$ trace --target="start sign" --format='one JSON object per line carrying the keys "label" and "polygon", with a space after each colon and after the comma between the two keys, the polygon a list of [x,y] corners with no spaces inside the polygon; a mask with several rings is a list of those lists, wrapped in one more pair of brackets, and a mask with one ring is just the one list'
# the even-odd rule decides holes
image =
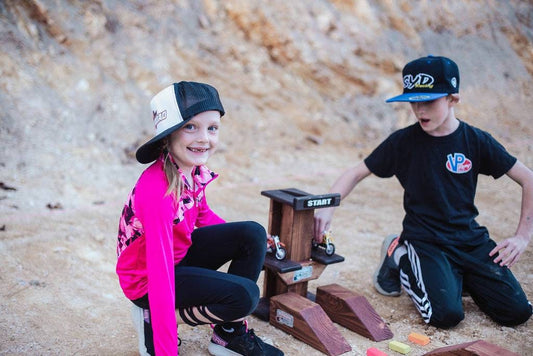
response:
{"label": "start sign", "polygon": [[336,206],[340,204],[340,193],[333,193],[318,195],[312,195],[310,194],[295,188],[288,188],[286,189],[272,190],[262,191],[261,194],[271,198],[273,201],[284,204],[287,204],[293,207],[295,211],[303,210],[307,210],[319,208],[324,208]]}
{"label": "start sign", "polygon": [[335,206],[334,203],[334,199],[332,198],[320,198],[318,199],[310,199],[305,201],[304,204],[305,207],[310,208],[324,207]]}

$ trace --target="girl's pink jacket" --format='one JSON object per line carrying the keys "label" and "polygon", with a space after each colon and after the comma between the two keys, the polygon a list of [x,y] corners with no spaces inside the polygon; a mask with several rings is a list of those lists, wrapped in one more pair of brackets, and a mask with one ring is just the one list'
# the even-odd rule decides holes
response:
{"label": "girl's pink jacket", "polygon": [[209,208],[205,196],[205,186],[218,176],[203,166],[196,167],[194,174],[194,183],[192,188],[180,171],[185,186],[177,205],[173,196],[166,194],[168,184],[163,168],[162,156],[143,172],[129,196],[122,213],[119,226],[117,250],[118,259],[116,269],[120,284],[126,297],[132,300],[139,298],[148,293],[155,350],[157,355],[177,355],[177,327],[175,311],[175,293],[174,266],[182,260],[191,244],[191,235],[195,227],[217,224],[226,222]]}

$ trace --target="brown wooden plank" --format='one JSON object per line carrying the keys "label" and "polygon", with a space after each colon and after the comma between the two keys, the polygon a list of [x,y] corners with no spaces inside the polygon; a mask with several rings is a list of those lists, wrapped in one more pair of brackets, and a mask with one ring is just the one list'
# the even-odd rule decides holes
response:
{"label": "brown wooden plank", "polygon": [[[285,290],[279,289],[278,286],[278,282],[279,278],[276,272],[265,268],[264,272],[263,293],[263,297],[269,298],[279,293],[287,292],[287,288],[285,285]],[[280,288],[283,288],[283,285],[280,285]],[[280,281],[279,284],[283,284]]]}
{"label": "brown wooden plank", "polygon": [[302,267],[301,268],[283,273],[278,273],[278,276],[283,280],[285,284],[290,285],[305,282],[312,280],[318,279],[325,269],[327,267],[324,265],[310,260],[308,261],[303,261],[298,264]]}
{"label": "brown wooden plank", "polygon": [[268,253],[265,258],[264,264],[264,268],[280,273],[285,273],[302,269],[302,265],[299,263],[286,258],[286,259],[280,261]]}
{"label": "brown wooden plank", "polygon": [[313,235],[314,217],[314,210],[304,210],[300,211],[294,212],[292,219],[292,231],[291,252],[290,259],[297,261],[303,261],[311,258],[311,248]]}
{"label": "brown wooden plank", "polygon": [[280,236],[281,230],[282,207],[282,204],[273,200],[270,200],[269,221],[268,231],[271,235],[275,235]]}
{"label": "brown wooden plank", "polygon": [[280,232],[279,237],[280,237],[280,241],[284,243],[287,253],[287,258],[295,261],[299,261],[303,259],[295,258],[292,256],[293,244],[293,229],[294,211],[289,205],[283,204],[281,208],[280,228]]}
{"label": "brown wooden plank", "polygon": [[301,296],[306,297],[307,293],[308,286],[308,282],[303,282],[299,283],[288,286],[287,291],[290,292],[297,294],[298,294]]}
{"label": "brown wooden plank", "polygon": [[320,247],[311,250],[311,258],[316,261],[320,263],[325,265],[343,262],[345,259],[344,257],[337,254],[334,254],[330,256],[326,255],[325,250],[325,249],[324,249]]}

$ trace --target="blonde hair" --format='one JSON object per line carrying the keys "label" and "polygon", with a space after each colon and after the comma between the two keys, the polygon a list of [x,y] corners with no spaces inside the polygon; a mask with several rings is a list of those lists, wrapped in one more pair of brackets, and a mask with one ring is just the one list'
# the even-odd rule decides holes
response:
{"label": "blonde hair", "polygon": [[168,149],[169,142],[167,139],[164,145],[165,150],[164,165],[164,171],[167,179],[168,185],[166,195],[173,195],[177,203],[182,192],[184,184],[182,180],[176,164],[174,162]]}

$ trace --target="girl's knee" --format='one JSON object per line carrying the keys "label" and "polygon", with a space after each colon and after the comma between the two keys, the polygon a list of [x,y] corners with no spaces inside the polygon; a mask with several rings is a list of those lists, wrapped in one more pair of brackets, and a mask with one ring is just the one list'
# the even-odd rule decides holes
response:
{"label": "girl's knee", "polygon": [[254,221],[247,221],[242,223],[243,225],[243,232],[247,234],[248,235],[260,238],[266,240],[266,232],[263,226],[260,224]]}
{"label": "girl's knee", "polygon": [[266,231],[262,225],[254,221],[245,221],[247,222],[242,222],[241,233],[248,243],[255,244],[262,246],[266,249]]}
{"label": "girl's knee", "polygon": [[243,317],[248,315],[252,313],[256,308],[258,304],[259,300],[260,292],[257,284],[247,279],[243,281],[240,287],[242,288],[237,298],[234,298],[239,301],[235,307],[236,311],[235,312]]}
{"label": "girl's knee", "polygon": [[260,292],[257,284],[252,281],[245,278],[243,278],[237,283],[232,283],[231,285],[230,292],[220,302],[212,304],[208,306],[209,311],[218,318],[225,321],[237,320],[251,314],[256,308],[258,304]]}

